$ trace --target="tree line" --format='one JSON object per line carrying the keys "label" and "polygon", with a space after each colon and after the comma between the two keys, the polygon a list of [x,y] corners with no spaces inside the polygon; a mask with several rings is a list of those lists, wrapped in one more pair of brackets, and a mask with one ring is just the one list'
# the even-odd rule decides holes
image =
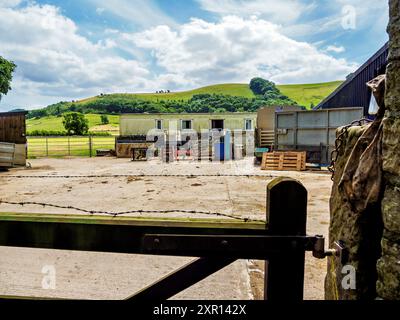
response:
{"label": "tree line", "polygon": [[91,113],[110,114],[133,113],[209,113],[232,112],[256,112],[260,107],[267,106],[280,106],[297,105],[297,103],[281,93],[273,82],[260,78],[255,78],[250,81],[249,87],[254,92],[254,97],[250,98],[220,94],[200,94],[194,95],[190,100],[169,100],[151,101],[133,97],[112,95],[101,95],[92,101],[76,103],[77,102],[60,102],[41,109],[29,111],[28,118],[39,118],[47,116],[60,116],[66,112],[77,112],[86,114]]}

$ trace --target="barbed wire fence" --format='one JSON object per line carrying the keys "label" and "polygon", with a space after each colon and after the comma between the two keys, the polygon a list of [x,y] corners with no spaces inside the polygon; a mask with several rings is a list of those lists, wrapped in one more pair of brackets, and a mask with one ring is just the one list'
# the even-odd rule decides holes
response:
{"label": "barbed wire fence", "polygon": [[68,179],[81,178],[112,178],[135,177],[186,177],[190,178],[205,177],[245,177],[249,178],[253,177],[257,177],[274,178],[279,176],[267,174],[147,174],[141,173],[139,174],[116,174],[94,175],[4,175],[0,176],[4,178],[18,178],[22,179],[39,178],[49,179],[62,178]]}
{"label": "barbed wire fence", "polygon": [[[99,214],[108,215],[114,217],[130,214],[149,214],[153,213],[158,214],[169,214],[173,213],[190,214],[195,214],[213,216],[222,217],[244,222],[266,223],[266,220],[248,218],[220,212],[196,210],[170,209],[166,210],[155,210],[139,209],[117,212],[81,208],[74,206],[53,204],[53,203],[29,201],[9,201],[0,199],[0,204],[23,206],[37,206],[69,210],[72,210],[92,215]],[[142,177],[185,177],[189,178],[206,177],[236,177],[249,178],[253,177],[274,178],[278,176],[267,174],[186,174],[147,174],[141,173],[139,174],[120,174],[98,175],[2,175],[1,178],[26,179],[55,179],[59,178],[64,179],[95,178],[119,178]]]}
{"label": "barbed wire fence", "polygon": [[73,206],[66,206],[48,203],[28,201],[17,202],[1,200],[0,198],[0,204],[17,205],[22,206],[33,205],[45,207],[49,207],[61,209],[73,210],[84,213],[91,214],[89,215],[100,214],[109,215],[115,217],[123,215],[132,214],[144,214],[151,213],[164,214],[173,213],[196,214],[209,215],[223,217],[241,221],[246,222],[254,222],[265,223],[265,220],[254,219],[248,218],[217,212],[208,211],[190,210],[175,209],[161,210],[145,210],[141,209],[125,211],[121,212],[115,212],[95,210],[91,210],[80,208]]}

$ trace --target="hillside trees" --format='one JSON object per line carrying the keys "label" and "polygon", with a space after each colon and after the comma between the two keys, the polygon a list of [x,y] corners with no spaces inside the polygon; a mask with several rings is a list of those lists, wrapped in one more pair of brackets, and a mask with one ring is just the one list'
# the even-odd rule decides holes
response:
{"label": "hillside trees", "polygon": [[85,135],[88,131],[89,128],[88,121],[83,114],[76,112],[68,112],[70,113],[65,113],[63,116],[63,124],[66,131],[68,135]]}
{"label": "hillside trees", "polygon": [[109,124],[109,120],[107,115],[103,114],[101,116],[101,123],[104,125]]}
{"label": "hillside trees", "polygon": [[250,83],[250,87],[253,91],[255,96],[252,98],[247,98],[240,96],[233,96],[224,94],[208,93],[193,95],[191,99],[187,100],[144,100],[131,95],[101,95],[96,98],[80,102],[61,102],[40,110],[34,110],[29,113],[28,118],[47,116],[59,116],[64,113],[72,111],[86,114],[90,113],[109,114],[134,113],[203,113],[224,112],[256,112],[260,107],[267,106],[279,106],[296,105],[296,102],[281,93],[274,83],[261,78],[254,78]]}
{"label": "hillside trees", "polygon": [[0,56],[0,101],[2,97],[2,95],[6,95],[11,88],[12,75],[16,67],[16,65],[11,61],[9,61]]}
{"label": "hillside trees", "polygon": [[250,88],[256,96],[262,96],[263,100],[265,101],[265,105],[270,106],[278,106],[297,105],[297,103],[281,93],[280,91],[273,82],[260,78],[253,78],[250,82]]}

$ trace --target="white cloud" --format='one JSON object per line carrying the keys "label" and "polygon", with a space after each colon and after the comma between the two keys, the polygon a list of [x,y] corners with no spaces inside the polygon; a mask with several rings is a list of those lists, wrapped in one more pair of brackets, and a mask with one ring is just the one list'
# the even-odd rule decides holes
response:
{"label": "white cloud", "polygon": [[189,23],[183,25],[176,31],[166,26],[160,26],[135,35],[134,40],[137,46],[148,49],[161,67],[167,71],[170,81],[173,74],[181,82],[188,81],[197,85],[226,82],[248,82],[253,76],[261,76],[279,83],[299,83],[329,81],[336,79],[344,79],[347,74],[353,71],[357,66],[342,59],[336,59],[323,52],[319,51],[312,45],[302,42],[295,41],[281,34],[277,26],[267,21],[255,18],[245,19],[234,16],[226,16],[218,23],[209,23],[199,19],[194,19]]}
{"label": "white cloud", "polygon": [[38,101],[34,100],[29,101],[29,106],[36,106],[43,100],[55,102],[61,99],[72,98],[105,92],[117,91],[122,92],[147,88],[149,72],[144,65],[135,60],[126,59],[116,55],[113,49],[116,43],[111,39],[106,39],[94,44],[84,37],[78,34],[78,28],[73,21],[63,16],[56,7],[47,5],[41,6],[34,4],[20,9],[0,8],[0,44],[0,55],[17,63],[17,68],[12,85],[13,89],[4,99],[3,103],[22,105],[27,102],[26,96],[38,97]]}
{"label": "white cloud", "polygon": [[342,46],[338,46],[330,45],[324,50],[327,52],[341,53],[345,52],[345,48]]}
{"label": "white cloud", "polygon": [[105,9],[105,8],[98,7],[100,8],[96,8],[96,12],[98,15],[102,15],[104,13]]}
{"label": "white cloud", "polygon": [[[291,24],[284,27],[283,32],[290,37],[298,37],[310,35],[318,35],[334,31],[336,37],[347,32],[351,32],[355,34],[361,31],[370,33],[372,37],[381,35],[385,30],[388,20],[388,2],[381,0],[334,0],[319,4],[314,8],[314,12],[326,10],[328,14],[320,15],[316,18],[307,20],[297,24]],[[353,19],[350,15],[354,15],[354,28],[350,30],[342,27],[349,23],[347,19]]]}
{"label": "white cloud", "polygon": [[6,8],[10,8],[15,7],[22,3],[22,0],[0,0],[0,9],[1,7]]}
{"label": "white cloud", "polygon": [[128,22],[143,28],[154,26],[159,24],[163,24],[171,26],[176,26],[176,22],[172,18],[167,15],[155,4],[153,0],[137,0],[133,1],[127,0],[87,0],[97,7],[100,7],[110,13]]}
{"label": "white cloud", "polygon": [[182,90],[215,83],[236,82],[248,82],[252,77],[260,76],[279,83],[299,83],[329,81],[337,79],[344,79],[347,74],[354,71],[357,66],[342,59],[337,59],[308,43],[296,41],[282,34],[282,28],[259,17],[247,17],[229,16],[221,17],[218,22],[212,23],[199,19],[193,19],[188,23],[178,26],[170,26],[163,24],[135,33],[124,33],[114,29],[105,29],[103,39],[94,44],[82,35],[78,27],[73,21],[61,14],[60,10],[53,6],[32,3],[24,7],[0,7],[0,54],[6,58],[15,61],[18,66],[12,85],[13,89],[3,100],[0,106],[9,105],[26,108],[46,105],[57,101],[77,99],[105,92],[123,92],[154,91],[160,88],[175,90]]}
{"label": "white cloud", "polygon": [[304,13],[311,10],[315,7],[315,3],[306,4],[299,0],[282,0],[278,1],[274,0],[221,0],[217,1],[213,0],[197,0],[202,9],[219,14],[223,16],[228,15],[235,15],[244,17],[248,17],[255,15],[264,18],[269,21],[278,23],[285,24],[295,21]]}

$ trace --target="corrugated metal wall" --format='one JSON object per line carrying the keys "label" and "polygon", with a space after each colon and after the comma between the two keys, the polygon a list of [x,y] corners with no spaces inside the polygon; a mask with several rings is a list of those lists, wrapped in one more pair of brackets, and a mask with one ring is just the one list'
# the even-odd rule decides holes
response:
{"label": "corrugated metal wall", "polygon": [[364,108],[364,114],[367,116],[371,97],[371,91],[367,88],[366,83],[381,74],[384,74],[386,68],[388,53],[388,45],[386,44],[358,70],[354,74],[351,78],[347,80],[336,90],[316,107],[318,109],[338,108],[347,107],[360,107]]}
{"label": "corrugated metal wall", "polygon": [[275,140],[275,149],[280,150],[298,150],[307,151],[307,162],[314,163],[328,164],[331,162],[330,155],[334,147],[336,138],[336,129],[341,126],[348,124],[363,117],[363,108],[335,108],[337,109],[317,110],[311,111],[277,112],[276,115]]}
{"label": "corrugated metal wall", "polygon": [[0,113],[0,142],[5,142],[19,144],[26,144],[27,141],[26,136],[25,112],[11,113]]}

